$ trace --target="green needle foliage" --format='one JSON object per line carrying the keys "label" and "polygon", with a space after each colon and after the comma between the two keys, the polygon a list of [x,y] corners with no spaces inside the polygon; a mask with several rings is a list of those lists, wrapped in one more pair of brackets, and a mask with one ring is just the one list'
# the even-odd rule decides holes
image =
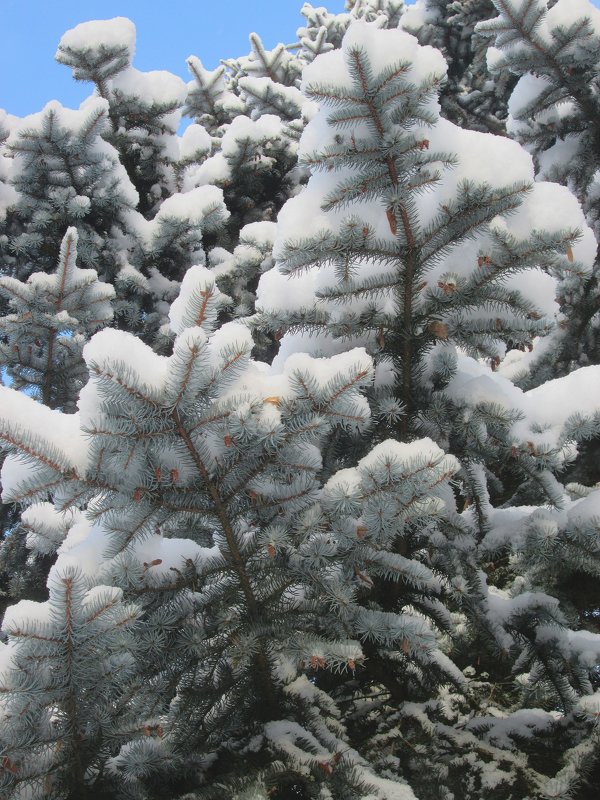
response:
{"label": "green needle foliage", "polygon": [[[598,624],[600,477],[595,458],[600,430],[600,367],[596,365],[597,82],[599,15],[586,0],[417,0],[347,0],[343,14],[304,3],[298,41],[268,49],[258,33],[250,35],[250,51],[209,72],[195,55],[188,59],[192,80],[134,68],[135,27],[125,18],[82,23],[62,36],[56,58],[95,90],[76,112],[54,103],[23,121],[3,112],[0,121],[0,429],[3,543],[0,547],[0,603],[6,608],[0,634],[0,795],[8,800],[353,800],[593,800],[600,768],[600,632]],[[178,133],[183,113],[194,122]]]}

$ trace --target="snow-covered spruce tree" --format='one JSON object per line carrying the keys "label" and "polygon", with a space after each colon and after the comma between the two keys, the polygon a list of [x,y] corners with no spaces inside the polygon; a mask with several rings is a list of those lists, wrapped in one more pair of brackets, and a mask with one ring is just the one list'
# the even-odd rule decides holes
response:
{"label": "snow-covered spruce tree", "polygon": [[209,255],[209,263],[221,291],[235,299],[236,305],[232,310],[235,317],[248,317],[254,313],[254,294],[260,275],[273,266],[272,252],[276,229],[276,223],[264,221],[248,224],[241,229],[239,235],[239,244],[230,252],[223,248],[213,248]]}
{"label": "snow-covered spruce tree", "polygon": [[209,239],[217,236],[230,216],[224,202],[223,190],[213,185],[204,185],[173,194],[162,202],[159,210],[152,220],[147,220],[135,211],[128,216],[129,230],[128,244],[131,248],[130,259],[123,253],[122,267],[115,279],[116,288],[123,299],[116,302],[116,310],[123,318],[122,327],[139,335],[158,350],[169,349],[172,342],[168,329],[168,313],[170,304],[177,295],[182,280],[188,268],[195,263],[205,263]]}
{"label": "snow-covered spruce tree", "polygon": [[[260,321],[279,333],[291,331],[282,341],[283,355],[298,349],[324,353],[346,349],[348,341],[367,345],[380,365],[373,407],[385,430],[405,435],[427,426],[445,446],[466,457],[511,466],[537,472],[531,450],[510,440],[511,411],[482,403],[470,426],[460,422],[462,412],[443,391],[457,368],[455,344],[471,353],[489,356],[494,367],[508,344],[527,347],[535,336],[550,331],[556,311],[554,274],[586,272],[593,259],[597,245],[573,196],[560,186],[533,182],[531,158],[515,143],[492,135],[462,130],[439,116],[436,95],[445,69],[441,55],[400,31],[384,32],[357,22],[348,32],[343,49],[320,56],[305,71],[305,93],[322,104],[301,140],[301,160],[314,170],[306,189],[287,203],[279,216],[275,252],[277,267],[263,276],[259,285]],[[326,83],[330,75],[338,76],[335,84]]]}
{"label": "snow-covered spruce tree", "polygon": [[[187,60],[193,79],[189,84],[185,112],[213,135],[213,154],[203,163],[199,163],[186,171],[186,185],[195,186],[211,182],[223,188],[227,205],[232,215],[228,224],[229,246],[236,246],[239,230],[246,224],[256,221],[273,220],[286,199],[296,191],[298,183],[303,180],[303,173],[296,170],[296,144],[304,125],[302,114],[303,99],[299,87],[302,68],[319,53],[339,45],[342,34],[353,19],[377,20],[381,26],[397,26],[403,6],[402,0],[370,0],[356,4],[349,14],[331,15],[323,8],[314,9],[307,3],[302,10],[308,25],[298,30],[299,43],[287,46],[280,44],[268,51],[257,33],[250,36],[250,55],[226,60],[216,70],[207,71],[195,55]],[[327,40],[330,34],[335,42]]]}
{"label": "snow-covered spruce tree", "polygon": [[[214,275],[219,289],[231,299],[230,305],[222,315],[222,321],[251,318],[255,312],[256,289],[261,275],[273,267],[272,251],[276,232],[276,223],[267,221],[246,224],[239,232],[239,243],[231,252],[221,247],[214,247],[209,254],[208,263]],[[265,331],[255,330],[254,335],[255,346],[254,355],[259,360],[270,363],[278,348],[277,339]]]}
{"label": "snow-covered spruce tree", "polygon": [[337,14],[330,13],[324,6],[315,7],[309,3],[304,3],[301,9],[301,14],[305,17],[306,23],[296,30],[304,59],[308,62],[312,61],[317,55],[341,46],[342,39],[351,21],[349,15],[345,13]]}
{"label": "snow-covered spruce tree", "polygon": [[[25,283],[10,277],[0,277],[0,293],[8,302],[10,314],[0,318],[0,367],[14,389],[25,391],[50,408],[58,408],[68,413],[75,411],[78,394],[88,377],[82,354],[83,346],[95,331],[111,323],[113,314],[111,302],[115,295],[113,287],[98,280],[95,270],[82,270],[77,267],[77,230],[71,227],[64,237],[57,267],[53,274],[33,273]],[[0,545],[0,584],[4,592],[14,600],[22,597],[35,598],[46,597],[45,585],[52,552],[44,549],[33,554],[25,547],[29,531],[28,526],[21,526],[9,515],[3,526],[4,538]]]}
{"label": "snow-covered spruce tree", "polygon": [[[326,360],[295,354],[279,375],[248,358],[253,344],[247,329],[235,322],[214,330],[222,299],[209,270],[196,266],[189,271],[169,316],[177,337],[171,358],[160,357],[130,334],[108,329],[96,335],[83,351],[92,378],[81,393],[79,415],[60,415],[9,389],[2,389],[2,443],[10,452],[3,469],[4,501],[34,504],[26,515],[38,548],[60,535],[51,509],[40,502],[50,494],[59,512],[72,511],[52,574],[65,576],[74,563],[98,585],[116,586],[139,605],[138,622],[125,646],[135,656],[134,689],[118,675],[103,740],[95,740],[94,714],[88,730],[66,723],[68,734],[87,749],[74,774],[91,791],[130,798],[154,797],[266,797],[414,798],[402,780],[376,775],[362,755],[360,738],[352,739],[332,694],[349,679],[374,690],[364,665],[365,651],[396,654],[395,680],[400,691],[405,665],[413,664],[413,682],[462,682],[461,674],[440,651],[429,618],[438,626],[446,624],[439,578],[416,560],[392,552],[397,536],[432,537],[442,508],[452,503],[446,484],[458,465],[431,441],[380,443],[356,466],[320,483],[321,450],[336,424],[366,429],[369,407],[357,390],[373,380],[372,361],[361,349]],[[36,705],[15,730],[4,724],[6,755],[4,774],[9,799],[17,798],[39,763],[34,764],[40,719],[57,700],[39,686]],[[32,629],[25,603],[8,612],[9,651],[3,657],[17,663],[30,652],[18,631]],[[366,601],[378,576],[402,588],[407,605],[390,612]],[[27,706],[29,685],[11,684],[7,709],[13,715]],[[32,797],[72,797],[50,782],[32,792]],[[87,650],[81,652],[82,674],[73,689],[85,693]],[[68,663],[48,664],[62,687]],[[49,658],[51,643],[37,642],[39,658]],[[80,597],[81,618],[85,619],[87,598]],[[86,504],[85,519],[76,509]],[[17,611],[23,619],[15,631]]]}
{"label": "snow-covered spruce tree", "polygon": [[[470,633],[465,637],[463,666],[485,663],[495,667],[493,681],[501,683],[526,669],[552,689],[544,702],[562,707],[561,725],[571,731],[573,698],[590,691],[589,673],[598,647],[594,636],[588,649],[568,636],[569,621],[578,628],[582,618],[566,617],[549,593],[557,587],[540,581],[528,595],[525,575],[495,573],[498,565],[490,558],[477,576],[464,526],[481,542],[490,530],[490,492],[504,502],[515,492],[517,474],[529,501],[562,504],[564,492],[552,474],[564,464],[573,441],[593,434],[597,424],[594,401],[580,409],[571,399],[552,422],[544,418],[547,397],[539,405],[493,372],[507,343],[531,344],[533,337],[551,330],[558,307],[554,299],[557,276],[589,270],[595,255],[596,243],[573,196],[560,186],[534,182],[531,158],[507,139],[462,130],[439,117],[434,95],[444,67],[440,55],[404,34],[358,25],[349,28],[341,50],[318,57],[304,73],[305,92],[322,104],[300,143],[301,159],[316,169],[305,190],[286,205],[279,216],[275,270],[264,275],[259,286],[260,320],[283,333],[281,357],[300,349],[329,354],[360,343],[370,348],[378,366],[373,406],[380,419],[380,430],[408,439],[423,429],[461,458],[462,491],[469,509],[460,521],[447,520],[461,532],[440,552],[428,556],[445,573],[462,545],[465,551],[464,596],[459,620]],[[370,753],[377,753],[377,741],[399,748],[404,709],[385,698],[352,713],[355,724],[380,726]],[[513,761],[508,753],[493,756],[510,774],[497,782],[495,797],[509,797],[513,791],[533,791],[546,780],[536,772],[534,748],[531,763]],[[485,770],[480,763],[469,773],[445,774],[457,793],[485,791]],[[448,733],[441,751],[427,750],[428,765],[442,752],[458,766],[468,764],[470,744]],[[437,697],[430,708],[418,708],[427,731],[438,731],[430,717],[444,709],[444,697]],[[531,695],[508,697],[502,716],[524,704],[524,719],[530,719]],[[491,358],[491,369],[455,352],[452,345]],[[544,638],[548,629],[560,630],[565,646]],[[560,753],[550,747],[544,753],[551,770]],[[504,591],[508,600],[500,615],[494,596]],[[411,759],[417,765],[411,777],[418,781],[425,762]],[[397,759],[382,760],[391,770],[402,769]],[[579,421],[567,417],[580,411]]]}
{"label": "snow-covered spruce tree", "polygon": [[[65,33],[58,52],[71,59],[79,77],[97,81],[97,95],[85,101],[78,111],[67,110],[52,102],[42,113],[22,120],[7,117],[10,135],[6,143],[8,182],[12,184],[0,240],[3,273],[24,281],[32,271],[52,271],[55,267],[61,240],[68,226],[76,226],[79,238],[79,258],[82,266],[96,269],[101,279],[115,286],[115,325],[142,334],[147,341],[163,348],[162,336],[155,340],[187,267],[206,258],[204,253],[227,217],[221,192],[208,186],[199,194],[184,178],[189,165],[205,159],[213,146],[208,134],[197,126],[181,138],[176,135],[186,88],[180,79],[167,73],[139,73],[129,66],[136,32],[130,20],[118,19],[83,24]],[[141,196],[128,177],[127,169],[140,186]],[[133,92],[139,92],[139,108],[133,100]]]}
{"label": "snow-covered spruce tree", "polygon": [[187,60],[188,68],[193,77],[188,84],[188,91],[184,108],[186,115],[194,119],[212,135],[218,135],[221,126],[230,123],[234,117],[245,112],[244,104],[228,85],[228,76],[224,64],[213,70],[207,70],[197,56],[190,56]]}
{"label": "snow-covered spruce tree", "polygon": [[[12,164],[11,160],[6,156],[5,144],[9,135],[8,116],[4,110],[0,109],[0,250],[4,250],[8,241],[8,227],[6,223],[6,215],[11,203],[16,199],[16,193],[9,181],[10,168]],[[17,519],[16,510],[1,504],[0,509],[0,531],[5,531],[15,526]],[[2,580],[0,584],[0,613],[3,613],[4,599],[7,594],[5,580]],[[6,306],[4,301],[0,299],[0,314],[5,312]]]}
{"label": "snow-covered spruce tree", "polygon": [[297,174],[297,136],[290,136],[289,126],[276,115],[267,114],[253,120],[243,115],[236,116],[230,125],[225,126],[222,135],[213,151],[201,164],[191,166],[184,172],[183,189],[211,184],[222,188],[226,205],[231,214],[226,229],[220,237],[218,243],[233,247],[238,244],[240,230],[247,224],[262,221],[273,221],[282,205],[295,192],[301,176]]}
{"label": "snow-covered spruce tree", "polygon": [[24,280],[34,271],[52,272],[56,267],[63,236],[69,226],[77,226],[79,237],[78,256],[83,267],[95,269],[102,279],[112,279],[118,270],[119,256],[118,233],[124,229],[123,215],[138,204],[137,194],[119,160],[117,152],[101,136],[108,122],[106,101],[91,98],[76,111],[63,108],[56,100],[49,103],[43,111],[20,120],[11,119],[11,131],[6,143],[6,154],[13,160],[8,179],[16,191],[16,196],[9,206],[4,224],[7,232],[1,243],[2,273]]}
{"label": "snow-covered spruce tree", "polygon": [[[8,648],[0,648],[6,688],[0,739],[0,779],[11,800],[92,796],[147,798],[412,798],[406,779],[421,800],[484,796],[499,800],[575,795],[598,756],[597,700],[590,677],[599,652],[598,637],[585,632],[590,598],[597,584],[597,490],[572,485],[570,500],[551,474],[576,454],[572,442],[598,433],[595,401],[584,396],[598,376],[585,370],[524,394],[494,370],[507,345],[527,347],[532,336],[552,329],[556,277],[575,285],[589,269],[594,244],[569,194],[541,183],[524,196],[534,172],[519,149],[446,126],[427,96],[427,75],[443,66],[436,56],[398,38],[392,59],[418,54],[413,63],[386,71],[381,87],[375,74],[390,53],[382,38],[371,51],[356,29],[343,48],[366,45],[366,94],[357,59],[353,85],[339,54],[331,54],[324,79],[342,87],[331,125],[320,110],[302,142],[307,167],[330,165],[282,215],[277,253],[284,264],[285,238],[297,232],[330,192],[331,208],[313,222],[326,233],[291,246],[290,270],[306,268],[310,279],[278,286],[273,274],[262,285],[276,289],[269,321],[278,340],[289,327],[315,331],[314,341],[285,335],[276,374],[247,360],[252,343],[240,326],[214,330],[215,319],[252,312],[254,282],[270,262],[273,225],[267,222],[306,173],[293,173],[294,139],[301,129],[298,64],[332,48],[321,30],[293,55],[286,47],[267,52],[255,36],[252,56],[231,62],[230,75],[202,76],[214,104],[182,139],[135,123],[134,107],[147,117],[149,98],[132,96],[147,83],[130,67],[131,47],[118,51],[126,25],[101,23],[102,36],[72,58],[98,60],[97,77],[126,87],[107,99],[123,111],[120,149],[133,153],[147,140],[133,171],[145,185],[145,216],[126,210],[116,227],[117,288],[153,297],[122,323],[143,333],[145,341],[174,354],[167,360],[122,331],[101,333],[85,351],[92,379],[82,396],[80,417],[66,418],[9,391],[1,391],[5,444],[28,463],[10,456],[4,472],[6,498],[31,506],[21,518],[30,553],[57,557],[47,605],[21,604],[7,615]],[[370,0],[353,4],[343,26],[358,16],[386,28],[399,3]],[[207,259],[215,274],[193,268],[171,315],[171,331],[155,338],[188,265],[203,260],[216,232],[228,249],[214,248]],[[376,360],[375,426],[355,388],[370,385],[371,365],[363,351],[340,355],[350,344],[365,344]],[[138,605],[136,627],[121,636],[121,594]],[[561,510],[492,507],[494,500],[535,503],[549,496]],[[16,197],[0,160],[0,210]],[[407,341],[412,348],[411,391],[406,394],[402,368]],[[283,368],[283,355],[300,348],[336,356],[326,360],[295,354]],[[466,510],[458,516],[447,480],[454,475]],[[358,439],[361,461],[330,446]],[[227,238],[220,235],[228,212],[212,182],[221,185],[231,212]],[[28,670],[32,657],[46,666],[33,686]],[[63,579],[78,584],[73,607],[65,600]],[[436,440],[381,442],[390,433],[407,441],[426,432]],[[229,312],[214,286],[214,278],[233,299]],[[488,356],[492,369],[455,350]],[[414,325],[402,326],[409,296]],[[356,215],[337,213],[341,196]]]}
{"label": "snow-covered spruce tree", "polygon": [[[598,153],[600,138],[598,86],[598,72],[600,61],[600,12],[588,0],[560,0],[552,4],[542,0],[493,0],[499,16],[478,26],[479,33],[495,37],[496,47],[490,49],[488,60],[494,76],[510,71],[521,77],[510,99],[508,131],[533,154],[539,179],[558,181],[568,186],[580,200],[597,237],[600,233],[597,177],[599,164]],[[582,364],[600,363],[598,263],[584,280],[564,280],[559,297],[565,320],[550,348],[532,356],[532,366],[523,361],[521,378],[524,385],[534,385]]]}
{"label": "snow-covered spruce tree", "polygon": [[258,35],[252,34],[250,38],[252,50],[249,56],[227,60],[215,71],[207,72],[197,57],[189,57],[188,66],[194,78],[188,85],[188,96],[185,113],[195,119],[197,125],[204,126],[212,133],[212,153],[185,171],[184,186],[196,186],[211,183],[222,188],[231,217],[227,226],[228,240],[220,241],[230,247],[237,245],[240,230],[245,224],[265,220],[273,220],[286,199],[293,193],[301,177],[295,174],[297,141],[303,126],[301,114],[302,96],[298,88],[303,61],[282,44],[270,51],[265,49]]}
{"label": "snow-covered spruce tree", "polygon": [[[597,78],[600,59],[599,11],[589,2],[532,3],[494,3],[500,16],[480,27],[483,33],[495,37],[496,49],[490,49],[489,63],[494,73],[512,71],[520,78],[510,102],[509,132],[533,153],[539,177],[564,183],[578,196],[597,237],[600,233],[597,184],[598,101]],[[525,386],[533,386],[582,364],[597,364],[600,360],[598,259],[591,274],[582,281],[564,280],[558,294],[565,320],[548,343],[524,357],[513,353],[501,367],[502,372]],[[600,479],[598,468],[599,439],[597,433],[586,446],[581,457],[569,471],[567,479],[589,485],[596,484]],[[577,596],[580,612],[590,621],[596,607],[597,583],[590,576],[575,570],[567,586]]]}
{"label": "snow-covered spruce tree", "polygon": [[[120,160],[120,152],[108,142],[114,138],[114,125],[109,124],[113,110],[102,98],[89,98],[76,112],[52,103],[42,113],[20,120],[2,113],[0,169],[0,250],[2,254],[0,302],[2,325],[0,349],[3,374],[15,387],[35,392],[42,403],[71,413],[87,374],[80,354],[91,332],[111,321],[112,311],[100,296],[113,294],[114,324],[137,333],[159,350],[170,351],[173,337],[166,324],[169,306],[189,265],[205,259],[205,248],[227,217],[221,191],[212,187],[186,188],[186,197],[171,192],[151,221],[137,211],[138,196]],[[0,512],[0,587],[2,610],[9,598],[45,599],[47,574],[56,550],[32,548],[30,526],[20,525],[13,509],[5,505]],[[211,147],[208,134],[192,130],[182,138],[165,132],[160,141],[178,161],[160,174],[165,177],[159,197],[173,189],[189,164],[206,156]],[[90,25],[98,49],[110,49],[111,41],[134,36],[132,24],[122,19]],[[85,270],[75,267],[73,246],[67,261],[59,251],[64,232],[73,245],[78,238],[78,257]],[[141,135],[132,116],[120,120],[122,136],[128,131]],[[182,105],[183,82],[163,76],[164,91],[178,82]],[[98,271],[109,284],[90,280]],[[69,37],[84,39],[86,28]]]}
{"label": "snow-covered spruce tree", "polygon": [[6,217],[7,212],[12,203],[16,200],[16,193],[14,188],[10,182],[10,173],[12,164],[12,160],[7,156],[6,143],[10,134],[10,127],[7,113],[2,109],[0,109],[0,249],[2,252],[6,249],[8,233],[9,228],[7,224]]}
{"label": "snow-covered spruce tree", "polygon": [[139,194],[139,211],[146,217],[154,215],[160,206],[160,201],[174,192],[174,167],[179,157],[176,134],[180,123],[186,88],[181,78],[166,71],[141,72],[132,66],[136,35],[134,24],[126,18],[118,17],[113,19],[82,23],[66,32],[59,43],[56,58],[58,62],[71,67],[76,80],[94,83],[97,94],[108,102],[108,111],[111,127],[104,137],[119,151],[121,161]]}
{"label": "snow-covered spruce tree", "polygon": [[405,5],[404,0],[346,0],[346,7],[350,14],[353,20],[362,20],[368,22],[375,22],[379,28],[395,28],[399,26],[402,15],[405,10]]}
{"label": "snow-covered spruce tree", "polygon": [[447,78],[440,92],[440,101],[443,116],[461,126],[469,129],[505,135],[508,99],[517,79],[510,71],[500,72],[492,79],[486,64],[487,44],[484,38],[475,32],[475,25],[496,15],[492,0],[418,0],[415,4],[407,8],[401,24],[404,29],[417,36],[421,44],[431,45],[441,50],[448,64]]}
{"label": "snow-covered spruce tree", "polygon": [[252,33],[250,37],[251,50],[250,55],[224,61],[229,73],[229,82],[232,88],[239,96],[251,116],[256,119],[264,114],[274,114],[288,122],[300,117],[302,97],[296,85],[300,77],[302,64],[284,44],[279,44],[271,50],[267,50],[258,34]]}
{"label": "snow-covered spruce tree", "polygon": [[27,391],[48,407],[61,409],[69,413],[75,410],[78,395],[88,376],[82,356],[83,347],[93,332],[111,323],[113,316],[112,301],[115,295],[113,287],[98,280],[95,270],[83,270],[76,266],[78,251],[78,236],[76,228],[69,228],[63,239],[55,273],[34,272],[25,283],[9,276],[0,278],[0,292],[7,301],[11,313],[0,318],[0,367],[5,371],[13,388]]}
{"label": "snow-covered spruce tree", "polygon": [[120,238],[120,269],[114,277],[118,298],[115,308],[119,325],[138,334],[158,347],[165,346],[162,337],[155,339],[158,330],[166,319],[159,309],[174,300],[180,282],[188,267],[205,259],[205,250],[228,216],[220,193],[211,187],[192,192],[196,185],[185,178],[190,166],[199,166],[211,153],[212,139],[204,128],[195,124],[179,138],[176,134],[183,111],[187,88],[180,78],[166,71],[140,72],[131,65],[135,44],[135,27],[129,19],[119,18],[83,23],[66,32],[59,43],[56,60],[72,67],[75,79],[93,82],[97,94],[106,101],[110,125],[103,130],[104,139],[115,148],[140,197],[135,209],[125,214],[124,236]]}
{"label": "snow-covered spruce tree", "polygon": [[305,2],[301,9],[301,13],[305,18],[306,24],[297,30],[297,34],[303,48],[303,57],[310,62],[315,56],[334,48],[339,48],[345,33],[352,22],[358,20],[369,22],[376,22],[377,26],[383,28],[395,28],[399,26],[402,16],[405,11],[405,0],[346,0],[345,6],[346,10],[339,14],[330,13],[324,6],[314,7],[311,3]]}
{"label": "snow-covered spruce tree", "polygon": [[52,572],[49,579],[50,599],[44,603],[24,601],[9,609],[3,624],[9,643],[0,645],[0,676],[1,706],[0,751],[2,755],[0,790],[4,798],[76,798],[101,797],[89,787],[101,776],[107,760],[119,740],[118,721],[128,716],[131,692],[140,689],[130,682],[135,674],[135,659],[129,649],[131,641],[129,629],[136,619],[138,609],[132,604],[123,602],[120,588],[96,585],[72,565]]}
{"label": "snow-covered spruce tree", "polygon": [[[75,331],[75,307],[59,309],[53,321],[47,315],[57,297],[41,297],[40,290],[57,264],[61,239],[68,225],[76,226],[80,264],[95,269],[116,288],[114,324],[136,332],[159,350],[170,350],[172,337],[165,325],[170,304],[188,267],[205,259],[205,251],[227,217],[221,192],[213,187],[185,186],[185,197],[174,189],[183,189],[185,169],[208,155],[211,147],[210,136],[196,125],[181,138],[164,130],[159,142],[172,156],[171,168],[162,164],[160,198],[171,191],[151,220],[147,220],[137,211],[138,196],[120,160],[123,154],[109,143],[113,140],[126,153],[141,149],[132,139],[145,136],[131,115],[117,120],[120,135],[133,137],[129,144],[114,140],[115,114],[121,109],[116,93],[106,100],[90,98],[75,112],[51,103],[43,113],[21,120],[3,114],[0,241],[3,281],[14,291],[22,285],[21,300],[28,294],[34,306],[21,309],[23,318],[8,304],[9,291],[0,292],[4,322],[3,361],[17,387],[38,385],[42,402],[71,411],[86,373],[79,357],[86,336],[94,330],[91,315],[94,305],[79,314],[79,327]],[[84,25],[64,35],[72,47],[71,56],[98,62],[94,74],[99,82],[98,93],[107,93],[102,81],[114,55],[120,75],[131,58],[135,31],[130,21],[119,19]],[[3,513],[2,532],[12,532],[2,543],[2,588],[14,597],[45,597],[47,558],[31,559],[25,546],[26,530],[18,533],[14,516],[7,507]],[[160,74],[157,88],[167,90],[179,81],[180,106],[183,100],[181,80]],[[38,329],[51,323],[54,338],[47,349],[47,334]],[[113,48],[124,51],[120,64]],[[19,283],[34,274],[32,285]],[[81,286],[89,300],[93,289]],[[153,105],[153,121],[161,116]],[[76,47],[87,41],[82,53]],[[47,370],[46,355],[53,363]]]}
{"label": "snow-covered spruce tree", "polygon": [[[389,721],[380,697],[361,710],[371,718],[375,732],[369,750],[373,763],[394,768],[394,753],[401,759],[404,774],[423,800],[467,796],[554,798],[565,796],[588,800],[594,798],[600,753],[597,734],[598,674],[599,645],[597,615],[599,545],[597,531],[599,491],[570,485],[575,502],[566,495],[556,497],[561,509],[527,507],[492,508],[480,486],[476,502],[462,515],[465,522],[483,517],[485,530],[477,555],[482,571],[478,579],[485,581],[486,622],[474,629],[469,614],[456,613],[452,655],[469,679],[469,692],[443,689],[438,695],[404,707],[402,714],[392,708]],[[590,366],[519,396],[514,386],[509,403],[533,423],[526,437],[538,451],[570,450],[577,435],[571,428],[587,418],[588,434],[597,433],[599,420],[597,398],[600,387],[600,370]],[[482,393],[506,403],[511,385],[497,373],[487,374],[482,367],[460,390],[469,409],[473,409]],[[424,772],[437,777],[423,785],[418,778]],[[495,642],[496,656],[490,657],[490,640]]]}

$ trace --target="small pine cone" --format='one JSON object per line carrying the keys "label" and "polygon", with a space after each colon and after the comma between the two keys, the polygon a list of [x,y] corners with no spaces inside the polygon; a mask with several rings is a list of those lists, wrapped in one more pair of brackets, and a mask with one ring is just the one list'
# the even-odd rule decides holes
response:
{"label": "small pine cone", "polygon": [[456,293],[456,286],[454,283],[450,282],[439,281],[437,285],[443,292],[447,296]]}
{"label": "small pine cone", "polygon": [[394,209],[391,207],[387,209],[386,214],[388,221],[391,233],[395,236],[397,233],[397,224],[396,217]]}
{"label": "small pine cone", "polygon": [[428,328],[430,333],[436,338],[441,339],[447,339],[449,334],[449,328],[446,324],[439,321],[434,321],[429,324]]}

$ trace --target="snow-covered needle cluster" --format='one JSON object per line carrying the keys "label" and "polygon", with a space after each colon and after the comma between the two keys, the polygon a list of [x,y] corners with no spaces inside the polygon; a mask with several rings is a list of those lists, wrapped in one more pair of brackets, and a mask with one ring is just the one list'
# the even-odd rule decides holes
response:
{"label": "snow-covered needle cluster", "polygon": [[186,60],[192,80],[134,68],[135,28],[127,18],[85,22],[64,33],[55,56],[92,92],[77,111],[55,102],[22,120],[0,110],[0,445],[3,454],[0,556],[0,796],[11,800],[593,800],[600,780],[600,397],[600,12],[587,0],[348,0],[342,15],[304,3],[297,41],[270,49],[252,32],[249,52],[208,71],[196,55]]}

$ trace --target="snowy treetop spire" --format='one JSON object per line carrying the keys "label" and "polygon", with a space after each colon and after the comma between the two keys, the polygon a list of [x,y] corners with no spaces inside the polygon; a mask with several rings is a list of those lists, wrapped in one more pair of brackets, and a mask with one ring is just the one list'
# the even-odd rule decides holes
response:
{"label": "snowy treetop spire", "polygon": [[116,17],[112,19],[84,22],[67,31],[61,38],[55,57],[58,62],[74,67],[74,76],[76,80],[90,81],[105,80],[118,73],[131,64],[135,52],[136,32],[134,22],[124,17]]}

